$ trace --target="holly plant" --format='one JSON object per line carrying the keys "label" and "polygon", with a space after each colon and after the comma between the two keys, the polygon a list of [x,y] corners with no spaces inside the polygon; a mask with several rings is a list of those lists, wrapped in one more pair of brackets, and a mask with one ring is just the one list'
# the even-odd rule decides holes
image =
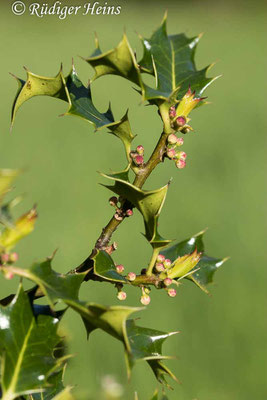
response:
{"label": "holly plant", "polygon": [[[206,293],[216,271],[226,260],[207,256],[203,241],[205,230],[180,242],[164,238],[159,233],[159,218],[170,184],[151,190],[144,190],[143,186],[150,175],[159,164],[173,162],[178,169],[177,173],[185,173],[187,155],[182,149],[188,135],[195,135],[191,123],[191,114],[194,109],[206,104],[204,92],[215,79],[207,76],[210,66],[200,70],[196,68],[194,57],[200,36],[189,38],[183,34],[167,35],[165,15],[163,22],[150,38],[140,37],[143,48],[143,54],[140,60],[132,49],[125,34],[116,48],[103,53],[96,38],[96,49],[85,61],[94,68],[95,73],[87,87],[81,82],[73,64],[69,74],[65,76],[62,70],[53,78],[39,76],[26,69],[26,80],[16,78],[19,86],[12,109],[12,127],[18,110],[24,102],[36,96],[51,96],[67,103],[66,115],[78,116],[92,125],[96,133],[103,129],[121,140],[126,157],[124,171],[100,174],[103,184],[112,194],[108,201],[113,210],[111,219],[102,230],[89,255],[82,264],[63,274],[53,270],[53,256],[35,263],[26,269],[20,268],[18,254],[13,250],[17,242],[33,231],[37,216],[35,207],[16,220],[12,215],[12,209],[19,202],[20,197],[5,203],[6,196],[20,171],[0,169],[0,269],[5,279],[20,277],[17,292],[1,300],[0,316],[1,391],[3,400],[23,399],[32,400],[62,400],[74,398],[70,387],[64,387],[63,377],[69,356],[66,352],[63,338],[58,333],[61,318],[70,308],[79,314],[84,324],[84,334],[90,336],[94,330],[101,330],[121,342],[125,353],[128,376],[138,360],[144,360],[153,372],[157,381],[164,386],[170,387],[169,380],[178,380],[164,362],[170,357],[162,354],[162,344],[171,336],[178,332],[164,332],[144,327],[136,321],[136,315],[153,299],[153,291],[158,290],[173,302],[182,280],[189,280]],[[92,82],[106,75],[116,75],[129,81],[139,93],[143,104],[152,106],[159,115],[163,133],[155,139],[156,145],[151,155],[147,157],[142,144],[136,144],[127,111],[119,120],[115,118],[110,107],[102,114],[94,105],[91,93]],[[144,239],[150,243],[152,252],[151,258],[143,268],[137,265],[135,271],[129,271],[123,265],[114,262],[113,255],[117,248],[117,243],[112,241],[113,234],[123,222],[133,217],[137,211],[142,215],[144,223]],[[117,300],[112,297],[111,302],[123,302],[127,296],[127,286],[133,286],[140,292],[140,305],[134,308],[121,305],[104,305],[94,303],[92,297],[85,301],[78,300],[81,284],[90,285],[91,280],[113,285]],[[153,87],[146,84],[143,77],[150,74],[156,82]],[[25,290],[23,286],[26,279],[33,283],[31,289]],[[161,398],[157,391],[152,399]],[[38,301],[41,297],[44,301],[41,306]]]}

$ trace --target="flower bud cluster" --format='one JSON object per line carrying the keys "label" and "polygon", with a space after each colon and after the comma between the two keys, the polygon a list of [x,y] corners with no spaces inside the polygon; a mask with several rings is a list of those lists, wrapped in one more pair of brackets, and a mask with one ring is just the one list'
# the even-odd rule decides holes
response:
{"label": "flower bud cluster", "polygon": [[[122,289],[123,289],[123,284],[119,283],[118,283],[114,286],[116,287],[118,292],[117,295],[118,300],[122,301],[126,299],[127,295]],[[126,278],[129,282],[129,283],[134,281],[136,278],[136,274],[133,272],[129,272],[126,277]],[[125,269],[123,265],[121,264],[117,264],[116,267],[116,271],[118,274],[122,274],[123,273]]]}
{"label": "flower bud cluster", "polygon": [[[0,267],[5,266],[7,266],[16,263],[18,260],[18,254],[14,252],[15,253],[2,253],[0,256]],[[7,269],[3,271],[4,277],[9,280],[13,278],[15,274]]]}
{"label": "flower bud cluster", "polygon": [[115,197],[116,196],[112,196],[109,200],[109,204],[115,208],[116,210],[114,217],[117,221],[122,221],[125,217],[129,217],[133,215],[133,210],[130,208],[125,210],[123,207],[123,205],[124,199]]}
{"label": "flower bud cluster", "polygon": [[154,268],[154,272],[157,274],[161,274],[159,273],[164,272],[172,265],[171,260],[165,258],[165,256],[161,254],[159,254],[156,261]]}
{"label": "flower bud cluster", "polygon": [[184,134],[188,133],[189,131],[193,130],[191,126],[187,124],[187,120],[186,116],[182,115],[177,115],[177,111],[175,106],[171,106],[169,110],[169,114],[171,121],[171,127],[176,131],[178,131]]}
{"label": "flower bud cluster", "polygon": [[179,138],[174,134],[170,134],[168,137],[168,142],[167,147],[166,154],[168,158],[175,161],[175,164],[178,169],[183,169],[186,165],[186,161],[187,154],[183,151],[177,151],[177,148],[183,145],[184,141],[183,142],[183,138]]}
{"label": "flower bud cluster", "polygon": [[163,287],[167,292],[168,296],[173,297],[175,297],[177,293],[175,289],[171,288],[169,288],[169,286],[176,282],[172,279],[168,277],[167,272],[170,268],[172,264],[171,260],[166,258],[163,254],[159,254],[156,261],[154,268],[154,273],[160,277],[160,275],[165,273],[165,276],[162,282]]}
{"label": "flower bud cluster", "polygon": [[2,253],[0,256],[0,266],[6,264],[12,264],[18,261],[18,257],[19,258],[17,253]]}
{"label": "flower bud cluster", "polygon": [[144,163],[144,147],[142,145],[138,145],[135,151],[131,151],[130,154],[130,155],[132,159],[134,164],[138,167],[142,167]]}

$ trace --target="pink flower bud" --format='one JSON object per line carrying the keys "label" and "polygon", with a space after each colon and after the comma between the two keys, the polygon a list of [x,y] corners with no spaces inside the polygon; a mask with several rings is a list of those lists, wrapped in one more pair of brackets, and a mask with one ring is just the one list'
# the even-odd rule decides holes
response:
{"label": "pink flower bud", "polygon": [[117,266],[116,264],[116,269],[117,273],[121,274],[121,272],[122,274],[124,270],[124,266],[122,264],[118,264]]}
{"label": "pink flower bud", "polygon": [[169,290],[168,288],[167,294],[168,292],[168,296],[173,297],[175,297],[177,295],[177,291],[175,289],[171,288]]}
{"label": "pink flower bud", "polygon": [[177,145],[178,146],[182,146],[184,143],[184,139],[182,138],[177,138],[176,146]]}
{"label": "pink flower bud", "polygon": [[168,137],[168,143],[172,144],[176,144],[177,140],[177,138],[175,134],[170,134]]}
{"label": "pink flower bud", "polygon": [[117,213],[115,213],[114,218],[118,221],[122,221],[123,219],[124,218]]}
{"label": "pink flower bud", "polygon": [[145,294],[143,294],[140,299],[140,302],[144,305],[148,305],[150,303],[151,299],[149,295]]}
{"label": "pink flower bud", "polygon": [[180,152],[177,154],[177,158],[182,159],[180,160],[185,160],[187,158],[187,154],[184,152]]}
{"label": "pink flower bud", "polygon": [[9,261],[10,257],[10,255],[6,253],[4,253],[1,255],[1,259],[2,263],[7,263]]}
{"label": "pink flower bud", "polygon": [[140,154],[142,156],[144,153],[144,147],[142,145],[139,145],[139,147],[138,145],[136,150],[139,156]]}
{"label": "pink flower bud", "polygon": [[171,148],[167,150],[167,154],[168,158],[172,159],[175,158],[176,154],[176,152],[174,148]]}
{"label": "pink flower bud", "polygon": [[179,116],[176,120],[176,124],[180,127],[184,126],[186,123],[186,118],[182,116]]}
{"label": "pink flower bud", "polygon": [[172,279],[171,278],[168,278],[164,279],[164,285],[166,286],[170,286],[172,283]]}
{"label": "pink flower bud", "polygon": [[155,268],[157,272],[161,272],[165,271],[165,268],[163,264],[161,263],[156,263]]}
{"label": "pink flower bud", "polygon": [[171,106],[169,110],[169,115],[172,119],[173,118],[176,116],[176,110],[175,106]]}
{"label": "pink flower bud", "polygon": [[127,279],[130,281],[134,281],[136,278],[136,274],[133,272],[129,272],[127,275]]}
{"label": "pink flower bud", "polygon": [[14,275],[11,271],[7,271],[7,273],[6,271],[4,275],[6,279],[11,280],[14,276]]}
{"label": "pink flower bud", "polygon": [[127,296],[126,292],[122,291],[119,291],[117,294],[117,296],[118,300],[122,301],[126,300]]}
{"label": "pink flower bud", "polygon": [[161,254],[159,254],[157,258],[157,262],[161,263],[165,261],[165,256]]}
{"label": "pink flower bud", "polygon": [[165,268],[169,268],[170,267],[172,263],[170,259],[165,259],[164,264]]}
{"label": "pink flower bud", "polygon": [[14,263],[18,261],[19,257],[17,253],[15,252],[13,253],[11,253],[9,259],[10,262]]}
{"label": "pink flower bud", "polygon": [[114,196],[109,199],[109,204],[112,206],[116,206],[118,201],[117,197]]}
{"label": "pink flower bud", "polygon": [[135,164],[138,166],[142,165],[144,163],[144,159],[142,155],[137,155],[134,159]]}
{"label": "pink flower bud", "polygon": [[176,161],[176,166],[178,169],[182,169],[185,168],[186,164],[186,161],[181,159],[180,159]]}
{"label": "pink flower bud", "polygon": [[129,208],[126,212],[126,215],[129,217],[133,215],[133,211],[130,209]]}

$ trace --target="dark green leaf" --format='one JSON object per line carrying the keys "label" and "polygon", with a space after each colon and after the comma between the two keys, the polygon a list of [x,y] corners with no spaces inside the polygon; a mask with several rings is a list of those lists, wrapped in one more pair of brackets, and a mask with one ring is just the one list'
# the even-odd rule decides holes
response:
{"label": "dark green leaf", "polygon": [[[192,269],[197,271],[192,274],[186,277],[191,280],[204,291],[208,294],[207,285],[213,281],[213,276],[216,271],[227,259],[227,258],[222,259],[210,257],[204,254],[201,255],[200,262]],[[204,249],[203,236],[205,232],[204,230],[198,234],[184,241],[175,244],[169,247],[164,249],[161,253],[167,258],[168,258],[173,262],[179,257],[189,254],[193,253],[196,248],[198,252],[204,253]]]}
{"label": "dark green leaf", "polygon": [[54,97],[69,103],[68,111],[63,115],[70,115],[77,116],[85,120],[94,126],[97,131],[105,127],[110,129],[111,133],[120,138],[124,144],[128,159],[129,158],[130,144],[134,137],[131,130],[127,112],[121,120],[115,122],[110,106],[105,113],[99,112],[94,105],[92,99],[90,85],[86,88],[78,77],[73,66],[71,71],[68,76],[64,78],[61,69],[55,78],[49,78],[36,75],[27,70],[27,78],[26,82],[16,78],[19,84],[19,90],[15,99],[12,110],[12,126],[18,110],[24,102],[35,96],[47,96]]}
{"label": "dark green leaf", "polygon": [[[24,270],[10,266],[9,268],[13,273],[31,280],[38,284],[41,289],[47,295],[52,307],[54,301],[58,299],[63,301],[81,315],[89,334],[94,330],[99,328],[121,341],[124,345],[128,361],[127,365],[129,374],[134,363],[139,360],[156,361],[150,364],[157,378],[162,382],[164,381],[161,375],[167,373],[173,377],[172,373],[168,371],[166,367],[161,364],[160,360],[167,358],[161,355],[161,347],[164,340],[173,334],[161,332],[135,326],[134,322],[127,322],[127,318],[133,313],[140,310],[139,308],[115,306],[107,307],[92,303],[85,303],[78,300],[77,296],[79,287],[85,274],[69,275],[63,276],[51,270],[51,260],[41,264],[36,264],[29,270]],[[41,315],[37,318],[45,317]]]}
{"label": "dark green leaf", "polygon": [[61,338],[57,335],[58,319],[48,316],[40,315],[36,321],[31,309],[31,306],[27,295],[20,286],[18,293],[9,305],[5,307],[0,306],[0,333],[2,357],[2,368],[1,385],[3,393],[3,400],[11,400],[16,398],[21,395],[39,391],[47,385],[48,378],[61,367],[63,360],[53,358],[53,352],[55,347]]}
{"label": "dark green leaf", "polygon": [[36,75],[27,70],[27,81],[25,82],[19,79],[19,90],[13,105],[12,114],[12,125],[14,122],[15,116],[19,108],[26,101],[35,96],[47,96],[54,97],[69,103],[69,109],[65,115],[75,115],[80,117],[92,124],[98,129],[104,126],[114,123],[114,119],[110,107],[104,115],[98,111],[94,106],[92,100],[90,86],[85,88],[76,73],[74,65],[69,75],[65,79],[61,69],[55,78],[49,78]]}
{"label": "dark green leaf", "polygon": [[92,99],[90,85],[88,88],[84,87],[82,83],[78,77],[74,68],[73,67],[69,75],[65,78],[66,86],[66,91],[70,107],[65,115],[72,115],[77,116],[85,120],[94,125],[96,130],[114,123],[114,118],[109,106],[107,112],[102,114],[97,110],[93,104]]}
{"label": "dark green leaf", "polygon": [[206,78],[206,73],[210,66],[197,71],[194,60],[195,50],[200,37],[188,38],[183,34],[172,35],[168,36],[166,29],[166,16],[162,24],[153,34],[150,39],[142,39],[144,50],[144,54],[143,59],[138,63],[144,71],[155,75],[157,87],[154,89],[143,83],[142,85],[143,95],[145,100],[160,99],[168,99],[178,92],[178,98],[181,99],[188,89],[190,84],[192,91],[196,91],[196,95],[201,96],[209,84],[217,78]]}
{"label": "dark green leaf", "polygon": [[126,352],[128,363],[129,369],[131,369],[135,362],[141,360],[146,360],[149,364],[153,371],[157,379],[162,383],[168,386],[164,376],[166,374],[170,376],[175,380],[177,380],[176,378],[166,366],[162,364],[161,360],[172,358],[170,357],[162,356],[162,345],[165,340],[178,332],[174,332],[168,333],[147,328],[136,326],[134,320],[128,320],[126,324],[126,329],[127,339],[130,347],[130,351]]}
{"label": "dark green leaf", "polygon": [[81,314],[87,329],[88,336],[95,329],[100,328],[122,342],[124,346],[126,355],[128,375],[132,368],[137,361],[144,360],[148,362],[157,378],[160,382],[167,385],[163,375],[167,374],[176,380],[175,376],[162,364],[161,360],[172,358],[162,355],[162,345],[165,340],[177,332],[168,333],[146,328],[136,326],[134,320],[126,320],[132,313],[140,310],[139,308],[121,307],[106,307],[91,303],[85,304],[75,302],[70,305]]}

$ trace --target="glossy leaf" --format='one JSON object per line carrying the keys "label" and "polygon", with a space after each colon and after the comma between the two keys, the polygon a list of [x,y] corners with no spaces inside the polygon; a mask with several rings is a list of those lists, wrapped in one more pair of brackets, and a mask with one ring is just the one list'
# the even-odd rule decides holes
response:
{"label": "glossy leaf", "polygon": [[191,280],[204,291],[208,294],[207,285],[213,281],[213,276],[217,269],[228,259],[226,258],[222,259],[210,257],[205,254],[204,251],[203,234],[204,236],[205,231],[203,231],[198,234],[184,241],[175,244],[165,249],[161,252],[165,257],[169,259],[173,262],[180,257],[191,254],[192,254],[196,249],[198,253],[203,253],[200,258],[197,264],[192,267],[191,269],[197,271],[187,276],[186,278]]}
{"label": "glossy leaf", "polygon": [[128,362],[128,366],[130,370],[133,366],[135,362],[142,360],[146,360],[152,369],[158,381],[163,384],[168,386],[168,385],[165,379],[165,375],[168,375],[177,381],[177,379],[172,373],[160,360],[169,359],[173,357],[162,356],[162,345],[166,339],[178,332],[174,332],[168,333],[147,328],[136,326],[135,321],[133,320],[128,320],[126,326],[126,331],[128,343],[129,343],[130,351],[126,352]]}
{"label": "glossy leaf", "polygon": [[104,251],[98,250],[93,258],[92,258],[94,262],[94,274],[110,281],[125,283],[127,281],[124,277],[117,273],[116,268],[116,267],[112,258],[108,253]]}
{"label": "glossy leaf", "polygon": [[[210,65],[201,70],[197,70],[194,59],[196,47],[202,35],[191,38],[186,37],[184,34],[168,35],[166,27],[167,18],[165,16],[161,25],[153,34],[150,39],[145,39],[140,36],[143,47],[143,57],[138,63],[125,35],[117,47],[104,53],[100,50],[98,42],[96,40],[96,49],[90,58],[85,59],[95,70],[95,75],[93,79],[109,74],[118,75],[127,79],[140,86],[143,100],[147,100],[151,103],[172,99],[181,99],[190,86],[197,96],[202,96],[204,90],[217,78],[210,78],[205,76],[212,65]],[[156,88],[151,87],[144,83],[143,76],[144,72],[155,76],[155,84]]]}
{"label": "glossy leaf", "polygon": [[123,38],[116,48],[109,51],[103,53],[100,49],[99,44],[97,39],[96,42],[96,48],[92,55],[85,59],[95,70],[95,75],[93,79],[96,79],[104,75],[111,74],[120,76],[125,78],[139,85],[140,76],[135,58],[133,51],[130,46],[127,38],[124,33]]}
{"label": "glossy leaf", "polygon": [[130,374],[131,369],[135,362],[139,360],[146,360],[150,365],[159,381],[166,384],[163,375],[167,374],[174,378],[173,374],[159,361],[169,357],[161,356],[161,348],[163,341],[174,333],[166,333],[135,326],[134,322],[127,321],[128,317],[133,313],[140,310],[139,308],[115,306],[107,307],[98,304],[90,303],[85,303],[78,300],[78,289],[85,274],[69,275],[63,276],[51,270],[51,260],[47,260],[44,264],[36,264],[29,270],[20,269],[12,266],[7,268],[13,273],[31,280],[38,284],[44,294],[46,294],[52,307],[55,300],[58,299],[63,301],[81,315],[86,327],[88,335],[94,330],[99,328],[121,341],[124,345],[127,359],[128,373]]}
{"label": "glossy leaf", "polygon": [[169,184],[157,190],[151,191],[145,191],[136,187],[127,181],[121,178],[121,176],[103,174],[101,175],[114,181],[114,185],[103,185],[107,188],[126,199],[131,203],[139,210],[143,217],[145,226],[145,235],[147,239],[153,247],[163,247],[168,244],[169,244],[170,240],[165,240],[159,235],[157,227],[158,219],[166,197]]}
{"label": "glossy leaf", "polygon": [[76,73],[74,65],[69,75],[65,79],[61,69],[55,78],[49,78],[36,75],[27,70],[27,78],[26,82],[19,79],[19,90],[12,109],[12,125],[18,110],[24,102],[35,96],[47,96],[54,97],[69,103],[69,108],[65,115],[76,115],[86,120],[98,128],[114,123],[114,120],[110,108],[106,113],[102,114],[94,107],[91,96],[90,86],[85,88]]}
{"label": "glossy leaf", "polygon": [[146,360],[151,367],[157,379],[163,384],[167,385],[164,375],[166,374],[176,380],[176,378],[172,373],[160,360],[172,358],[161,355],[162,345],[165,340],[177,332],[167,333],[146,328],[136,326],[134,320],[126,319],[133,313],[140,310],[139,308],[121,307],[106,307],[91,303],[85,304],[75,302],[71,305],[76,311],[80,313],[84,321],[89,336],[93,330],[100,328],[123,343],[125,350],[128,374],[130,375],[132,368],[137,361]]}
{"label": "glossy leaf", "polygon": [[12,400],[24,394],[39,392],[42,388],[46,386],[48,379],[58,368],[61,368],[62,360],[54,358],[53,353],[55,347],[61,338],[57,335],[58,319],[48,316],[41,315],[36,319],[33,314],[28,296],[23,290],[21,285],[17,294],[10,304],[5,307],[0,306],[0,343],[2,355],[2,366],[1,385],[3,393],[2,400]]}
{"label": "glossy leaf", "polygon": [[144,99],[149,100],[164,99],[168,99],[174,95],[178,94],[178,99],[181,99],[191,85],[192,90],[196,91],[196,95],[201,96],[205,89],[217,78],[208,78],[206,74],[210,66],[198,71],[194,61],[195,50],[201,36],[188,38],[183,34],[167,35],[166,24],[166,16],[162,24],[153,34],[150,39],[141,39],[143,44],[144,52],[143,58],[139,63],[140,67],[144,71],[154,75],[156,82],[156,90],[143,83],[142,87]]}
{"label": "glossy leaf", "polygon": [[110,106],[105,113],[99,112],[93,104],[90,85],[86,88],[78,77],[74,65],[68,76],[64,78],[63,74],[61,69],[55,78],[49,78],[36,75],[27,70],[27,78],[26,82],[16,78],[19,84],[19,89],[12,108],[12,127],[17,112],[23,103],[33,97],[42,95],[53,97],[68,102],[69,106],[68,111],[63,115],[70,115],[79,117],[93,125],[97,131],[105,127],[110,129],[111,133],[120,138],[124,145],[128,157],[130,150],[130,144],[134,137],[129,122],[127,112],[120,121],[115,121]]}

